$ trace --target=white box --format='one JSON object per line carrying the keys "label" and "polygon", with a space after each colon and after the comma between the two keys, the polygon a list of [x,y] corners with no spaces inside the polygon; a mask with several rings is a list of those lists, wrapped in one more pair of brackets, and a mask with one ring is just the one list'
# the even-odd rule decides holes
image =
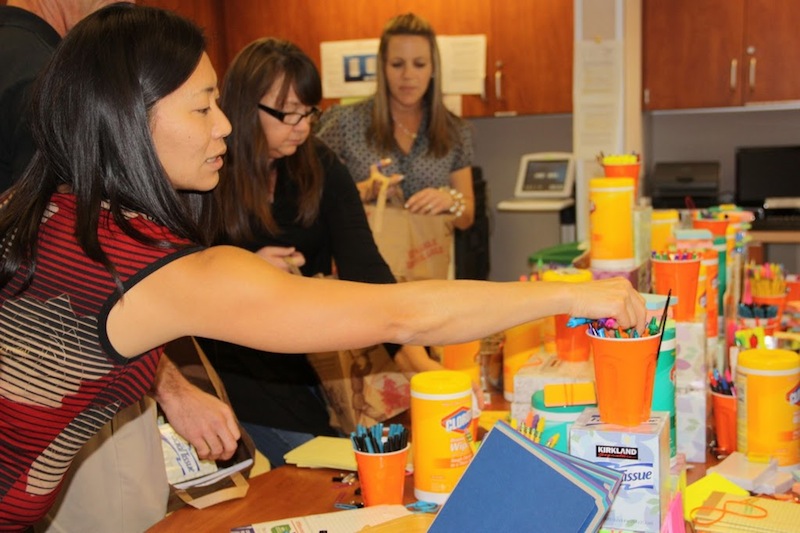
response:
{"label": "white box", "polygon": [[635,427],[625,427],[601,422],[597,408],[587,408],[570,428],[570,454],[625,473],[622,485],[603,524],[604,529],[617,529],[646,533],[658,533],[669,502],[670,482],[669,412],[653,412],[647,422]]}
{"label": "white box", "polygon": [[675,396],[676,406],[676,439],[677,451],[685,455],[687,462],[694,463],[706,463],[707,436],[707,423],[710,405],[708,401],[708,394],[705,388],[683,387],[677,387]]}
{"label": "white box", "polygon": [[594,381],[594,366],[591,358],[587,361],[574,362],[561,360],[554,354],[549,354],[544,351],[530,358],[517,372],[514,376],[514,391],[513,402],[531,404],[533,393],[543,389],[545,385],[552,384],[575,383]]}

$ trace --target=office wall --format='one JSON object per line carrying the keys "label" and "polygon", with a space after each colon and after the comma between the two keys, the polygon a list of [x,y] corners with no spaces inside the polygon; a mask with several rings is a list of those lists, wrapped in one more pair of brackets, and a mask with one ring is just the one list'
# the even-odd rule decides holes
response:
{"label": "office wall", "polygon": [[[498,281],[513,281],[528,270],[527,258],[533,251],[559,243],[559,223],[557,214],[497,212],[497,202],[512,196],[519,159],[525,153],[543,151],[572,151],[572,115],[535,116],[473,119],[476,146],[475,163],[482,166],[488,185],[491,225],[491,266],[490,279]],[[646,115],[644,123],[645,149],[645,165],[649,171],[655,161],[696,160],[717,160],[721,162],[722,188],[732,191],[734,182],[734,153],[737,146],[800,144],[800,109],[782,109],[766,111],[730,111],[695,113],[666,113]],[[769,245],[768,260],[783,263],[789,271],[800,272],[800,245]]]}

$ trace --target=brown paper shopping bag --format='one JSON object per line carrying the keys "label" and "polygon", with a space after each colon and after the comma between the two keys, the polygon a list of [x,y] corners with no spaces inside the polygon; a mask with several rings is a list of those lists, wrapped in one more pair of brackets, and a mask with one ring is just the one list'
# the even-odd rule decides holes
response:
{"label": "brown paper shopping bag", "polygon": [[[196,341],[189,336],[168,343],[165,349],[166,354],[192,384],[230,404],[227,393],[221,380]],[[235,472],[207,486],[182,489],[171,487],[168,508],[170,512],[187,505],[200,509],[228,500],[245,497],[249,488],[248,479],[252,465],[240,471]],[[242,463],[255,458],[255,445],[250,437],[240,425],[241,438],[234,456],[222,466],[228,466],[234,463]]]}
{"label": "brown paper shopping bag", "polygon": [[454,238],[453,215],[433,215],[414,214],[402,207],[388,204],[384,206],[367,204],[365,208],[374,239],[382,256],[398,281],[406,281],[432,279],[447,279],[450,269]]}
{"label": "brown paper shopping bag", "polygon": [[382,344],[366,348],[309,354],[308,359],[318,375],[326,397],[330,418],[331,426],[347,434],[355,431],[358,424],[369,426],[396,416],[409,408],[410,402],[410,388],[408,379],[398,368]]}

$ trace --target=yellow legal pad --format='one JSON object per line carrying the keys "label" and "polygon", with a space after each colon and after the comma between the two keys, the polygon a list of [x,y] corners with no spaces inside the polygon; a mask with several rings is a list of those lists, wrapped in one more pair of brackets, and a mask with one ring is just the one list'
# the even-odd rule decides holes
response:
{"label": "yellow legal pad", "polygon": [[781,501],[769,498],[736,495],[714,492],[694,515],[695,526],[698,531],[728,533],[742,532],[755,533],[796,533],[800,527],[800,505],[793,502]]}
{"label": "yellow legal pad", "polygon": [[544,386],[544,403],[546,407],[554,407],[584,405],[591,405],[597,403],[595,387],[593,382],[550,384]]}

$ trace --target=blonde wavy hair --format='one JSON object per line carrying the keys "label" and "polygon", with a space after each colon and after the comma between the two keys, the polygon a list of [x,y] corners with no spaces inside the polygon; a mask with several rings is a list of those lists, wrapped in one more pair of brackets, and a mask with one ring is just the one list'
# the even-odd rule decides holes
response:
{"label": "blonde wavy hair", "polygon": [[426,92],[423,97],[423,107],[429,118],[426,134],[429,142],[429,153],[437,157],[442,157],[448,153],[452,147],[460,142],[459,126],[461,121],[444,106],[442,90],[441,61],[435,33],[431,25],[424,19],[412,13],[407,13],[392,18],[385,27],[381,36],[377,61],[377,85],[371,123],[366,133],[367,142],[383,152],[388,152],[395,148],[394,125],[389,105],[390,93],[385,73],[389,41],[391,37],[407,35],[420,36],[426,39],[430,46],[433,71],[433,76]]}

